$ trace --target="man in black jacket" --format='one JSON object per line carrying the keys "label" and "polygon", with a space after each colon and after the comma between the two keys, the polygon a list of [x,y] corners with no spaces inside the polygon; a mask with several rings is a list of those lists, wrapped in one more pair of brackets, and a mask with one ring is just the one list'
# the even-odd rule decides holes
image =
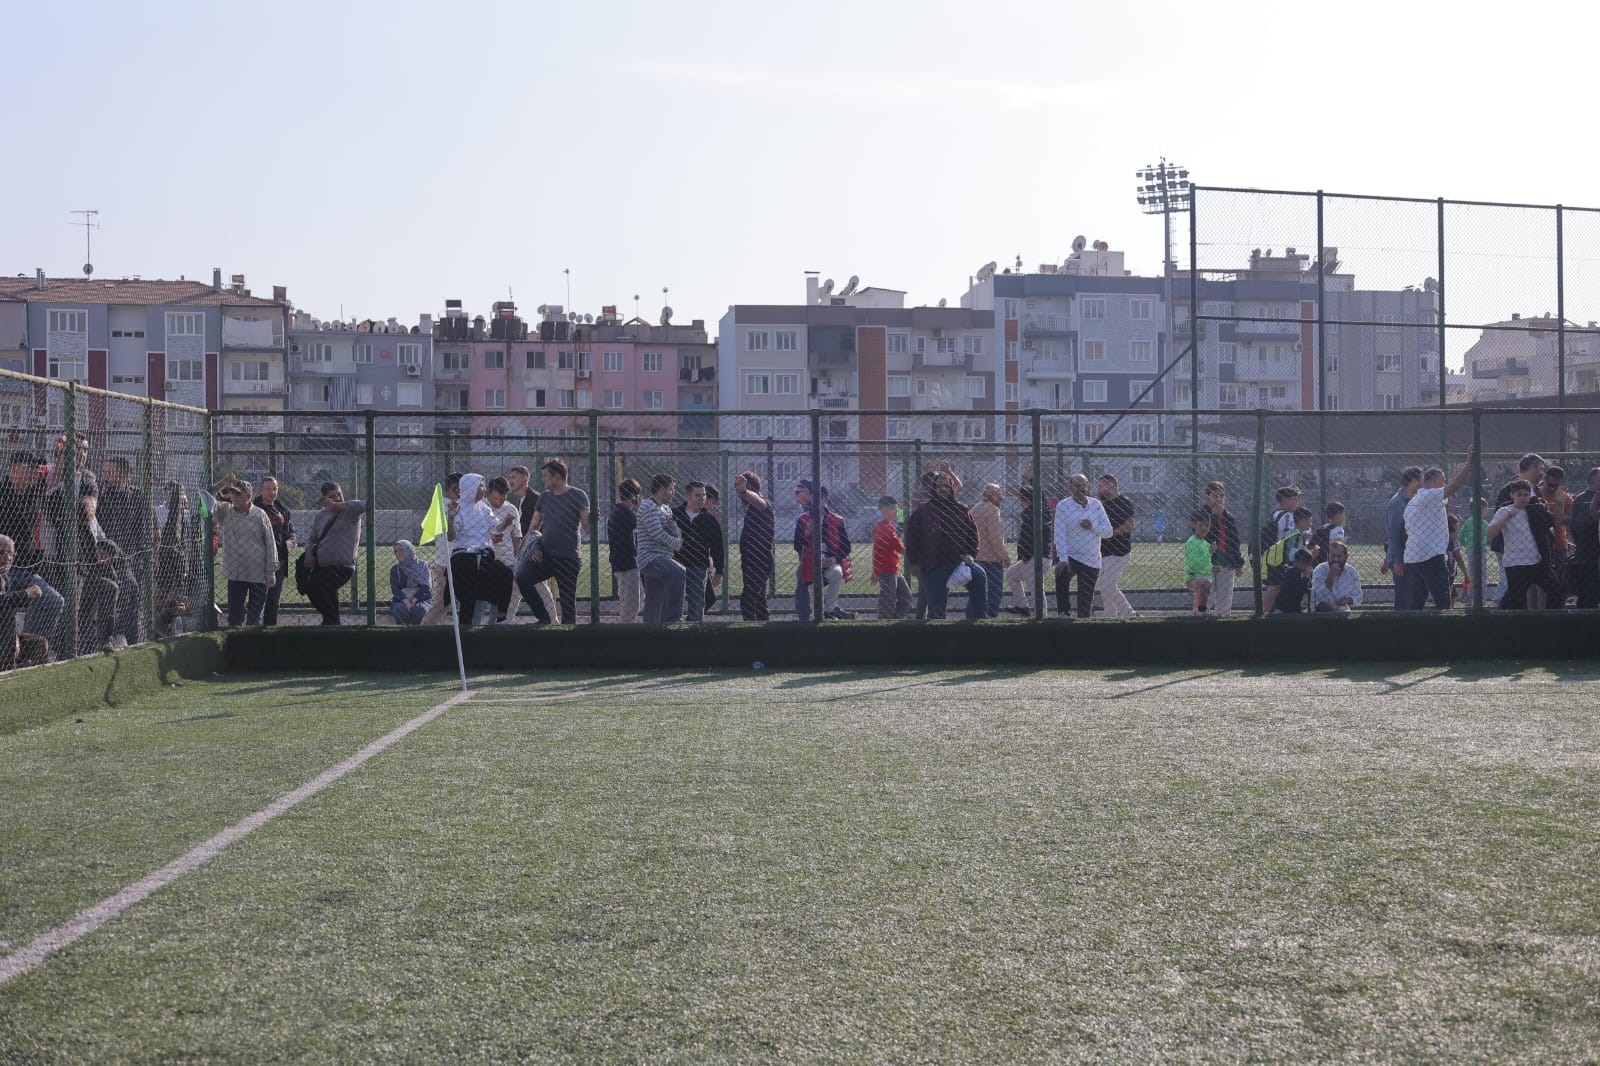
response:
{"label": "man in black jacket", "polygon": [[1569,528],[1569,536],[1573,549],[1570,570],[1573,591],[1576,596],[1575,606],[1580,609],[1600,608],[1600,508],[1600,466],[1589,470],[1586,491],[1574,498]]}
{"label": "man in black jacket", "polygon": [[1244,560],[1237,522],[1232,514],[1226,510],[1227,492],[1224,483],[1215,480],[1207,485],[1202,509],[1207,513],[1210,523],[1207,539],[1212,544],[1213,564],[1212,584],[1207,610],[1212,615],[1225,615],[1232,611],[1235,579],[1243,574]]}
{"label": "man in black jacket", "polygon": [[675,559],[686,569],[685,600],[685,620],[695,624],[704,620],[707,587],[715,588],[720,584],[725,565],[725,544],[720,524],[712,513],[706,509],[706,485],[699,481],[690,481],[685,486],[685,505],[674,509],[674,518],[682,535],[682,546],[675,554]]}
{"label": "man in black jacket", "polygon": [[291,511],[281,502],[279,481],[269,474],[262,479],[259,493],[252,502],[267,514],[272,526],[277,551],[277,569],[275,582],[267,591],[263,615],[263,626],[277,626],[280,600],[288,572],[288,563],[296,542]]}

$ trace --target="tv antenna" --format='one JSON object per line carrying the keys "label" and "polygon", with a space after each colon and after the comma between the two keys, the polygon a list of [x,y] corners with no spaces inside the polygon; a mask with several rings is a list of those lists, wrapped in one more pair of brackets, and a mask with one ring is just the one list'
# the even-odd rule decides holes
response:
{"label": "tv antenna", "polygon": [[92,255],[92,231],[101,228],[96,218],[101,211],[97,209],[72,210],[71,213],[83,216],[82,221],[70,224],[85,227],[86,251],[86,258],[82,269],[85,276],[89,276],[93,274]]}

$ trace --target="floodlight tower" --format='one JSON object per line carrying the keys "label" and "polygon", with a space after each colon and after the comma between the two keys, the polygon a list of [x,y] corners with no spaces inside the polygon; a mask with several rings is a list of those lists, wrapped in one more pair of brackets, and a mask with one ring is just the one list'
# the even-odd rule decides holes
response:
{"label": "floodlight tower", "polygon": [[[1174,212],[1187,212],[1190,207],[1190,183],[1188,170],[1166,160],[1163,155],[1157,165],[1148,165],[1135,172],[1140,182],[1136,189],[1138,202],[1143,212],[1150,215],[1159,214],[1163,216],[1163,298],[1166,309],[1165,328],[1171,358],[1175,360],[1178,356],[1174,324],[1175,320],[1172,289],[1172,279],[1175,267],[1172,255],[1171,216]],[[1192,448],[1198,449],[1198,408],[1200,395],[1198,346],[1198,332],[1195,322],[1196,308],[1190,307],[1190,329],[1191,343],[1196,349],[1191,360],[1191,405],[1194,410],[1191,427]]]}

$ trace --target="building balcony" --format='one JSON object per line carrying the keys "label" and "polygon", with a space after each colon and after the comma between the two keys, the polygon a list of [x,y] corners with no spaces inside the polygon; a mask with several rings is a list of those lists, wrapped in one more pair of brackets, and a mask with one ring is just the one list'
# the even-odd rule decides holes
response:
{"label": "building balcony", "polygon": [[715,367],[701,367],[699,368],[680,368],[679,379],[681,383],[711,383],[715,377]]}
{"label": "building balcony", "polygon": [[811,394],[809,406],[812,409],[852,409],[855,405],[856,397],[852,394],[843,393],[818,392]]}
{"label": "building balcony", "polygon": [[443,365],[442,361],[435,360],[434,369],[434,379],[440,381],[463,381],[470,379],[470,370],[466,368],[450,368]]}
{"label": "building balcony", "polygon": [[282,381],[239,380],[223,379],[223,393],[230,396],[249,395],[280,396],[289,392],[287,387]]}
{"label": "building balcony", "polygon": [[1238,321],[1232,324],[1232,339],[1241,342],[1251,341],[1280,342],[1299,340],[1302,322],[1297,319],[1265,321]]}
{"label": "building balcony", "polygon": [[257,434],[278,433],[283,431],[283,418],[259,412],[244,412],[240,413],[224,413],[222,419],[222,432],[238,434]]}
{"label": "building balcony", "polygon": [[1023,325],[1023,336],[1028,339],[1037,338],[1075,337],[1077,331],[1072,326],[1069,316],[1061,316],[1030,316],[1025,319]]}
{"label": "building balcony", "polygon": [[1071,380],[1075,375],[1073,364],[1065,359],[1056,360],[1037,358],[1022,368],[1022,377],[1031,380]]}
{"label": "building balcony", "polygon": [[1502,366],[1475,366],[1472,370],[1472,376],[1477,379],[1494,379],[1513,376],[1527,376],[1530,372],[1530,367],[1524,362],[1520,362],[1514,359],[1507,359]]}
{"label": "building balcony", "polygon": [[971,354],[956,352],[926,352],[913,354],[912,365],[913,371],[932,369],[942,369],[955,368],[970,369],[974,358]]}

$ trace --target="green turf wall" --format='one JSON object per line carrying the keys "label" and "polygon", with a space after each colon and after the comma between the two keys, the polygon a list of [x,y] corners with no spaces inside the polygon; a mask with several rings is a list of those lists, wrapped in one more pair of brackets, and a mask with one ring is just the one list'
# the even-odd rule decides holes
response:
{"label": "green turf wall", "polygon": [[223,669],[224,634],[204,634],[139,645],[121,652],[84,657],[46,666],[0,674],[0,734],[10,733],[54,719],[100,707],[116,705],[134,697],[188,679],[208,677]]}

